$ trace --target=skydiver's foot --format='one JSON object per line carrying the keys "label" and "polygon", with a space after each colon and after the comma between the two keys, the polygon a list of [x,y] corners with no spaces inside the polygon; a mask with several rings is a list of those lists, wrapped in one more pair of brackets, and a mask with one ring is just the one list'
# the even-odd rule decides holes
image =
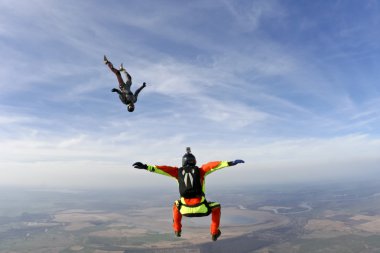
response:
{"label": "skydiver's foot", "polygon": [[218,239],[221,234],[221,232],[218,228],[218,232],[216,234],[212,234],[212,240],[215,241]]}
{"label": "skydiver's foot", "polygon": [[107,65],[109,62],[106,56],[104,54],[104,63]]}
{"label": "skydiver's foot", "polygon": [[113,92],[117,92],[117,90],[118,89],[114,88],[110,91]]}
{"label": "skydiver's foot", "polygon": [[123,62],[120,66],[119,71],[122,72],[126,72],[126,70],[123,66]]}
{"label": "skydiver's foot", "polygon": [[174,231],[174,232],[177,237],[181,237],[181,231]]}

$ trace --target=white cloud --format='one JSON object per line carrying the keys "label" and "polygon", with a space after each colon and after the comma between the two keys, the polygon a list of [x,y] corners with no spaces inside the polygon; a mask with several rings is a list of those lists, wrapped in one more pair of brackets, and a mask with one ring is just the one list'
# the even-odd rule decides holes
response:
{"label": "white cloud", "polygon": [[9,125],[17,123],[29,122],[33,120],[29,117],[25,116],[0,116],[0,126]]}
{"label": "white cloud", "polygon": [[58,148],[69,148],[75,146],[77,146],[85,140],[86,136],[84,135],[80,135],[76,137],[75,137],[65,140],[64,140],[57,144]]}
{"label": "white cloud", "polygon": [[251,107],[242,104],[237,101],[231,100],[219,100],[216,98],[198,98],[196,104],[198,104],[200,108],[199,114],[203,117],[209,120],[214,121],[218,123],[223,125],[227,125],[238,129],[249,125],[256,122],[261,122],[266,120],[271,117],[268,114],[258,111]]}
{"label": "white cloud", "polygon": [[168,61],[164,61],[164,62],[149,64],[146,61],[146,65],[140,68],[136,72],[136,76],[140,76],[139,80],[143,77],[147,79],[148,85],[152,85],[149,89],[162,94],[166,95],[175,96],[179,96],[185,94],[191,95],[195,95],[201,92],[201,86],[199,80],[200,79],[199,72],[200,68],[178,62]]}
{"label": "white cloud", "polygon": [[240,5],[236,2],[228,0],[223,1],[223,2],[241,28],[245,31],[252,31],[258,28],[263,18],[278,18],[276,19],[282,18],[285,14],[285,10],[279,5],[278,1],[274,0],[260,0],[250,1],[250,4],[244,5]]}
{"label": "white cloud", "polygon": [[[75,137],[67,139],[60,138],[43,140],[27,139],[15,141],[11,140],[2,140],[2,147],[7,147],[1,152],[0,161],[4,166],[0,184],[46,185],[50,187],[58,186],[83,187],[91,187],[99,185],[113,187],[121,187],[126,184],[133,186],[140,177],[131,166],[133,162],[140,161],[152,164],[164,164],[178,166],[185,147],[188,143],[180,135],[165,139],[156,138],[148,139],[140,138],[139,134],[128,137],[129,132],[119,134],[105,138]],[[373,176],[370,172],[378,167],[380,144],[380,140],[364,135],[351,135],[328,139],[289,139],[263,143],[259,143],[253,139],[244,143],[237,142],[226,145],[222,139],[207,144],[199,140],[193,141],[192,146],[199,164],[214,160],[225,160],[244,159],[246,163],[222,172],[219,178],[226,182],[257,183],[262,183],[300,181],[316,181],[330,179],[343,179],[354,178],[359,175],[364,178]],[[157,178],[151,175],[145,175],[148,183],[153,184]],[[86,177],[85,181],[81,180]]]}

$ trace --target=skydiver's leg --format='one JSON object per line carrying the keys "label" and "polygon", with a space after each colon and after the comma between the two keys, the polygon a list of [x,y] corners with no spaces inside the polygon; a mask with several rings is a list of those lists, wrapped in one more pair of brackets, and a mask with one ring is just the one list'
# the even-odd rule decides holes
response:
{"label": "skydiver's leg", "polygon": [[142,89],[146,87],[146,83],[144,82],[142,86],[137,89],[134,94],[135,100],[136,103],[138,95],[140,93]]}
{"label": "skydiver's leg", "polygon": [[121,65],[120,70],[120,72],[124,72],[126,77],[125,88],[128,91],[126,92],[130,92],[131,87],[132,83],[132,78],[128,72],[127,73],[126,69],[124,69],[123,65]]}
{"label": "skydiver's leg", "polygon": [[210,231],[211,235],[215,235],[219,233],[219,229],[221,213],[221,207],[219,203],[213,202],[209,202],[209,205],[211,209],[211,214],[212,214],[211,218],[211,222]]}
{"label": "skydiver's leg", "polygon": [[179,210],[178,205],[178,201],[176,201],[173,206],[172,211],[173,209],[173,229],[175,233],[178,237],[178,235],[180,236],[182,226],[181,222],[182,218],[182,215]]}
{"label": "skydiver's leg", "polygon": [[125,84],[123,80],[119,70],[115,68],[114,67],[112,63],[108,61],[107,60],[106,64],[110,69],[116,76],[118,81],[120,90],[124,90],[125,88]]}

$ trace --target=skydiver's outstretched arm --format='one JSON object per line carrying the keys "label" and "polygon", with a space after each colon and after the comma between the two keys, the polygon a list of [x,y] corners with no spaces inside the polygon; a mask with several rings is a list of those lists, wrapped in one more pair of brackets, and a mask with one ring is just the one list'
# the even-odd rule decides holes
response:
{"label": "skydiver's outstretched arm", "polygon": [[142,89],[146,87],[146,83],[144,82],[142,86],[136,90],[134,94],[136,101],[137,101],[138,94],[140,93]]}
{"label": "skydiver's outstretched arm", "polygon": [[133,164],[134,168],[140,169],[144,169],[149,171],[155,173],[171,177],[178,179],[178,169],[177,167],[167,166],[160,166],[150,165],[144,164],[140,162],[137,162]]}
{"label": "skydiver's outstretched arm", "polygon": [[240,163],[244,163],[244,161],[239,159],[240,160],[228,161],[220,161],[210,162],[206,164],[202,165],[200,169],[203,171],[204,175],[207,175],[217,170],[219,170],[223,168],[236,165]]}
{"label": "skydiver's outstretched arm", "polygon": [[115,88],[114,89],[113,87],[112,92],[116,92],[117,93],[121,96],[123,96],[123,93],[119,90]]}

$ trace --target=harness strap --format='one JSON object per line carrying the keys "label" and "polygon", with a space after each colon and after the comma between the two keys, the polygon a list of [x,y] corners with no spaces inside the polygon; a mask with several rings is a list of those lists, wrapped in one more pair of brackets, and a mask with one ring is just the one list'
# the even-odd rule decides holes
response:
{"label": "harness strap", "polygon": [[180,211],[181,208],[183,204],[182,204],[181,200],[176,200],[175,203],[177,207],[178,210]]}

